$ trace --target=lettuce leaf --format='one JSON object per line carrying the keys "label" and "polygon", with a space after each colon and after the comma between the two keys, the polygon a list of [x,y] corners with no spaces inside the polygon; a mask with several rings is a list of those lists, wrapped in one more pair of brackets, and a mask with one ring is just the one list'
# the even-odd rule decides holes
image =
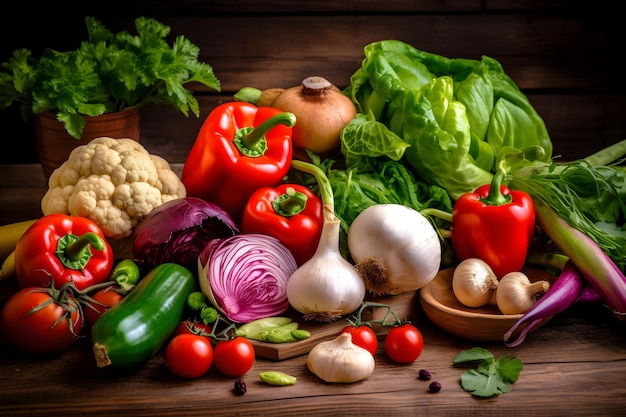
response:
{"label": "lettuce leaf", "polygon": [[[342,145],[343,152],[350,155],[347,167],[359,169],[371,164],[370,157],[396,159],[401,154],[400,162],[410,165],[424,181],[444,188],[453,199],[482,185],[490,182],[499,160],[511,153],[520,153],[531,162],[538,161],[548,162],[552,156],[552,145],[545,124],[526,97],[505,73],[501,65],[494,59],[484,56],[480,60],[452,59],[419,50],[399,40],[386,40],[368,44],[364,49],[365,57],[360,68],[351,76],[351,84],[343,91],[355,104],[359,112],[367,116],[371,123],[379,122],[409,145],[403,149],[395,141],[389,142],[389,134],[382,128],[370,127],[368,131],[352,137]],[[368,142],[367,147],[358,142]]]}

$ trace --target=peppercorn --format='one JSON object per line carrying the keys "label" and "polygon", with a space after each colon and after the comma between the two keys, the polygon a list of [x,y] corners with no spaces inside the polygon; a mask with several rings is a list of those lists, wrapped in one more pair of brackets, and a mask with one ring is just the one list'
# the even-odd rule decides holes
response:
{"label": "peppercorn", "polygon": [[441,389],[441,385],[439,382],[435,381],[429,384],[429,392],[434,393],[438,393]]}
{"label": "peppercorn", "polygon": [[234,383],[234,393],[237,395],[243,395],[245,394],[247,390],[246,385],[244,381],[240,379],[237,379]]}
{"label": "peppercorn", "polygon": [[431,379],[431,372],[427,370],[423,369],[420,369],[418,374],[418,378],[421,380],[422,380],[426,381]]}

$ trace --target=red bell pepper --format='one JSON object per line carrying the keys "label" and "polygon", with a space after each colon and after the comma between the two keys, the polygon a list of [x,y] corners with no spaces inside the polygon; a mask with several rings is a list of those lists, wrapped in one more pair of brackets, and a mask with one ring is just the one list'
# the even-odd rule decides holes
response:
{"label": "red bell pepper", "polygon": [[512,190],[501,184],[505,174],[497,171],[491,184],[486,184],[469,193],[463,194],[455,203],[453,210],[451,233],[452,244],[456,254],[461,260],[469,258],[479,258],[489,264],[499,279],[507,273],[521,270],[526,260],[527,253],[535,231],[535,210],[533,202],[530,196],[524,192],[517,190]]}
{"label": "red bell pepper", "polygon": [[275,237],[290,250],[299,266],[312,257],[318,246],[323,224],[323,205],[321,199],[305,186],[297,184],[281,184],[275,188],[263,187],[254,192],[248,201],[243,214],[241,228],[241,233],[260,233]]}
{"label": "red bell pepper", "polygon": [[87,218],[56,213],[44,216],[31,225],[18,241],[15,249],[17,282],[20,288],[33,287],[49,287],[54,279],[54,288],[60,288],[64,283],[73,282],[77,290],[82,290],[90,286],[104,282],[108,280],[114,263],[113,251],[99,226],[94,222]]}
{"label": "red bell pepper", "polygon": [[276,186],[288,172],[292,156],[292,128],[296,121],[295,114],[268,107],[260,107],[244,102],[227,102],[216,107],[208,116],[201,128],[183,168],[182,177],[188,196],[200,198],[213,203],[225,210],[235,222],[239,223],[245,206],[251,194],[259,188]]}

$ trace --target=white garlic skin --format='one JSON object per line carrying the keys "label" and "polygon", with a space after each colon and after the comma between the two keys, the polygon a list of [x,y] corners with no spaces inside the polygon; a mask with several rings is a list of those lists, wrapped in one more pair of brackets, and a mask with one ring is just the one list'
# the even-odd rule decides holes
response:
{"label": "white garlic skin", "polygon": [[468,307],[476,308],[485,306],[489,303],[499,285],[498,278],[490,266],[485,262],[478,258],[469,258],[462,261],[454,270],[452,280],[452,286],[453,292],[460,303]]}
{"label": "white garlic skin", "polygon": [[531,282],[527,275],[522,272],[512,272],[503,276],[500,281],[496,293],[496,300],[499,310],[504,314],[525,314],[537,301],[539,296],[547,292],[550,286],[549,282],[544,280],[541,281]]}
{"label": "white garlic skin", "polygon": [[350,333],[342,333],[334,339],[318,343],[309,353],[307,359],[307,366],[311,372],[326,382],[341,383],[351,383],[363,380],[367,378],[373,373],[375,366],[375,361],[373,356],[365,349],[352,343],[352,337]]}
{"label": "white garlic skin", "polygon": [[291,276],[288,282],[286,291],[288,300],[291,306],[311,319],[319,321],[332,321],[357,310],[365,298],[366,292],[365,283],[354,267],[341,256],[338,247],[338,240],[340,224],[338,220],[325,222],[323,227],[319,246],[313,257],[298,268]]}

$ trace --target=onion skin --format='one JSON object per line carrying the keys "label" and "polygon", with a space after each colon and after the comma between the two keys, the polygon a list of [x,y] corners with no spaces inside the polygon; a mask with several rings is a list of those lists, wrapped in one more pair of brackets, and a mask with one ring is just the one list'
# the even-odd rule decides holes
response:
{"label": "onion skin", "polygon": [[441,259],[441,244],[437,232],[429,221],[418,211],[400,204],[376,204],[362,211],[352,223],[348,232],[348,245],[350,253],[365,281],[367,289],[376,295],[395,295],[417,290],[432,281],[440,269]]}
{"label": "onion skin", "polygon": [[197,257],[208,242],[216,238],[225,238],[239,233],[239,229],[227,212],[214,204],[196,197],[184,197],[166,202],[149,213],[135,228],[133,238],[133,246],[134,256],[143,262],[142,268],[149,270],[163,263],[168,262],[178,263],[191,271],[197,271]]}
{"label": "onion skin", "polygon": [[[584,278],[574,263],[568,260],[560,274],[552,284],[547,291],[504,335],[504,343],[506,347],[515,347],[521,344],[525,339],[526,334],[541,323],[545,319],[565,310],[575,303],[581,293],[584,283]],[[519,326],[528,323],[517,338],[511,340],[513,333],[517,330]]]}
{"label": "onion skin", "polygon": [[356,117],[356,108],[350,99],[323,77],[314,76],[304,79],[301,86],[292,87],[284,90],[274,99],[271,106],[294,114],[297,120],[296,124],[292,129],[292,140],[294,147],[294,154],[300,157],[306,153],[302,150],[307,149],[319,155],[324,155],[340,149],[340,135],[342,130],[350,121]]}

